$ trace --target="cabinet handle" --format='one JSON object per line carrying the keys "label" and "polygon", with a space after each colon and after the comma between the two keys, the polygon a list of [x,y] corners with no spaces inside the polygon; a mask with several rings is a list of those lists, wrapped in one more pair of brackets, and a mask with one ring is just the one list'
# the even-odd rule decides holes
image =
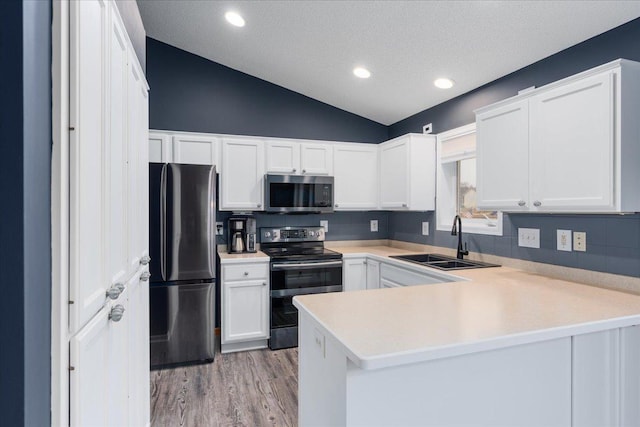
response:
{"label": "cabinet handle", "polygon": [[520,200],[519,202],[518,200],[518,206],[522,206],[521,207],[526,205],[526,202],[524,200]]}
{"label": "cabinet handle", "polygon": [[265,286],[268,284],[265,282],[263,282],[262,285]]}
{"label": "cabinet handle", "polygon": [[243,274],[245,275],[243,276],[248,276],[249,274],[249,273],[245,271]]}
{"label": "cabinet handle", "polygon": [[140,280],[145,281],[149,280],[151,273],[147,271],[141,273]]}
{"label": "cabinet handle", "polygon": [[306,173],[306,169],[303,169],[302,172],[303,174]]}
{"label": "cabinet handle", "polygon": [[110,287],[106,292],[106,296],[109,298],[113,300],[117,299],[124,289],[124,285],[120,283],[117,283]]}
{"label": "cabinet handle", "polygon": [[402,207],[407,207],[407,205],[408,204],[404,203],[403,202]]}
{"label": "cabinet handle", "polygon": [[260,203],[258,203],[257,206],[259,208],[263,205]]}
{"label": "cabinet handle", "polygon": [[535,204],[533,205],[537,207],[541,206],[541,202],[536,200],[533,204]]}
{"label": "cabinet handle", "polygon": [[118,304],[112,308],[109,314],[109,320],[111,320],[115,322],[119,322],[122,319],[125,309],[122,305]]}
{"label": "cabinet handle", "polygon": [[144,265],[148,265],[149,264],[151,259],[150,256],[146,255],[142,257],[140,261],[140,264]]}
{"label": "cabinet handle", "polygon": [[292,172],[295,173],[297,169],[295,167],[294,169],[293,167]]}
{"label": "cabinet handle", "polygon": [[339,205],[337,204],[335,204],[335,207],[339,207]]}
{"label": "cabinet handle", "polygon": [[365,264],[366,266],[367,262],[366,259],[365,261],[364,259],[363,264]]}

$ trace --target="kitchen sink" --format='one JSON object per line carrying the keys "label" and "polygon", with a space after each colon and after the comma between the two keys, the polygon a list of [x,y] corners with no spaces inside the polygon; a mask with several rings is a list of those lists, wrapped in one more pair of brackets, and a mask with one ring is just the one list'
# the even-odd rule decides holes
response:
{"label": "kitchen sink", "polygon": [[478,268],[499,267],[500,265],[470,260],[462,260],[449,256],[438,254],[412,254],[408,255],[404,255],[390,256],[390,258],[398,259],[442,270],[454,270]]}

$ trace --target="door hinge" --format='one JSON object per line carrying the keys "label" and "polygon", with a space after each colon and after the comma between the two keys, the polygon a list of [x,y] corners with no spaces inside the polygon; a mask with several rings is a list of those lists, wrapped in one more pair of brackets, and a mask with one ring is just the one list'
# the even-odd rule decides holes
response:
{"label": "door hinge", "polygon": [[70,300],[68,302],[69,305],[74,304],[74,301]]}
{"label": "door hinge", "polygon": [[74,371],[75,369],[75,367],[73,366],[69,366],[69,371]]}
{"label": "door hinge", "polygon": [[75,129],[75,127],[71,126],[69,128],[70,131],[74,131]]}

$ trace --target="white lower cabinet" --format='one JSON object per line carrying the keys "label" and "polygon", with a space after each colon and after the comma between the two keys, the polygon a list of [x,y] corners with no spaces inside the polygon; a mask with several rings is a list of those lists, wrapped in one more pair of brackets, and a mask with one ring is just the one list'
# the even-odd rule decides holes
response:
{"label": "white lower cabinet", "polygon": [[146,267],[142,267],[126,285],[119,296],[105,305],[92,320],[70,339],[70,394],[74,397],[70,412],[70,426],[76,426],[135,426],[148,425],[150,421],[149,370],[149,314],[148,275]]}
{"label": "white lower cabinet", "polygon": [[269,268],[268,259],[264,262],[253,262],[223,265],[221,267],[221,349],[222,353],[266,347],[269,336],[269,309],[270,305]]}
{"label": "white lower cabinet", "polygon": [[380,262],[377,261],[370,258],[366,259],[366,289],[376,289],[380,288]]}
{"label": "white lower cabinet", "polygon": [[343,259],[343,291],[347,292],[348,291],[365,290],[367,287],[367,263],[366,258],[355,258],[351,259]]}

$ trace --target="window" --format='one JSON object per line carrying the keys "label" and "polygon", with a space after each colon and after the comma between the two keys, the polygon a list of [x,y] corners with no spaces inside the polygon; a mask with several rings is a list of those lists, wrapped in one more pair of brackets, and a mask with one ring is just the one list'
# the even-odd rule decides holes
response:
{"label": "window", "polygon": [[496,235],[502,235],[502,213],[497,211],[486,211],[479,209],[476,204],[476,154],[475,123],[438,134],[437,191],[436,222],[438,230],[451,231],[454,215],[460,215],[463,223],[463,232]]}

